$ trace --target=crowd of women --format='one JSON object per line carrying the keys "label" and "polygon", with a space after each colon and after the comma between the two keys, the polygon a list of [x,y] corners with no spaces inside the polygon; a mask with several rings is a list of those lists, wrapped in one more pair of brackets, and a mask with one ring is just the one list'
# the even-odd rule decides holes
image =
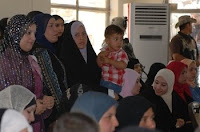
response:
{"label": "crowd of women", "polygon": [[[83,23],[79,21],[73,21],[69,23],[65,23],[61,16],[46,14],[39,11],[32,11],[26,15],[18,14],[6,20],[4,26],[0,24],[3,30],[0,37],[0,128],[0,132],[61,132],[127,132],[132,131],[141,132],[145,131],[178,132],[193,132],[196,128],[192,125],[191,118],[188,111],[188,104],[194,101],[200,102],[200,91],[195,81],[197,72],[196,62],[187,58],[180,61],[171,61],[167,66],[158,62],[152,62],[147,78],[146,82],[141,81],[141,74],[142,70],[141,65],[138,59],[125,54],[124,58],[129,61],[127,62],[120,59],[124,56],[117,54],[122,52],[122,47],[127,53],[127,46],[123,39],[123,33],[125,29],[124,21],[120,18],[113,21],[112,26],[108,26],[105,31],[105,35],[106,51],[102,51],[101,56],[97,56],[91,44],[85,27]],[[118,72],[119,69],[122,76],[122,86],[119,92],[114,92],[105,86],[100,85],[102,80],[103,70],[107,72]],[[101,65],[116,70],[107,71],[100,66],[97,61],[105,63]],[[118,64],[126,67],[123,68],[116,68]],[[118,47],[113,53],[110,49],[115,49]]]}

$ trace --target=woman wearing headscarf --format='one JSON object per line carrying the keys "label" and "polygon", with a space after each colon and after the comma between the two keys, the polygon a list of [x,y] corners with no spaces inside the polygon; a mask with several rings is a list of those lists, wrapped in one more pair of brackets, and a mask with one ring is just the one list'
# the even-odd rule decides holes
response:
{"label": "woman wearing headscarf", "polygon": [[0,131],[3,132],[33,132],[32,128],[27,121],[24,116],[20,113],[12,109],[0,109]]}
{"label": "woman wearing headscarf", "polygon": [[130,126],[137,126],[150,129],[155,129],[156,125],[155,126],[154,116],[153,105],[148,100],[143,97],[137,96],[128,96],[130,97],[126,97],[119,101],[119,107],[118,105],[116,116],[119,122],[119,126],[117,128],[118,131],[123,128]]}
{"label": "woman wearing headscarf", "polygon": [[97,66],[96,59],[97,57],[88,37],[85,27],[82,22],[78,21],[73,21],[68,24],[68,25],[63,34],[64,35],[64,39],[62,45],[62,46],[59,57],[63,63],[65,67],[67,75],[68,83],[69,87],[70,87],[78,83],[82,83],[89,86],[90,87],[94,88],[98,87],[100,83],[101,73],[101,69]]}
{"label": "woman wearing headscarf", "polygon": [[125,71],[125,73],[123,77],[124,83],[122,87],[122,91],[118,94],[124,98],[128,96],[133,96],[139,94],[141,86],[140,81],[140,74],[139,74],[135,71],[132,69],[126,68]]}
{"label": "woman wearing headscarf", "polygon": [[[139,75],[140,73],[140,76],[141,78],[142,72],[144,72],[142,68],[142,66],[139,61],[139,60],[134,58],[130,58],[129,62],[128,63],[127,68],[129,68],[135,70]],[[140,82],[142,86],[141,87],[141,92],[146,89],[146,86],[142,79],[140,78]]]}
{"label": "woman wearing headscarf", "polygon": [[154,105],[155,111],[155,116],[156,128],[161,130],[165,132],[170,132],[168,131],[176,132],[178,131],[183,132],[187,132],[192,130],[186,126],[186,124],[188,120],[187,106],[185,105],[183,100],[178,96],[176,92],[173,92],[173,88],[175,79],[175,77],[172,71],[168,69],[161,69],[156,75],[154,79],[153,86],[154,93],[150,93],[146,92],[147,93],[142,93],[142,97],[143,96],[149,100]]}
{"label": "woman wearing headscarf", "polygon": [[78,97],[73,106],[70,112],[80,112],[87,115],[92,118],[96,121],[98,122],[100,128],[100,132],[113,132],[115,131],[115,127],[118,126],[118,122],[115,115],[116,114],[117,102],[111,97],[103,93],[97,92],[89,91]]}
{"label": "woman wearing headscarf", "polygon": [[189,86],[190,91],[192,95],[192,97],[194,100],[195,101],[200,102],[200,90],[195,81],[197,73],[197,69],[196,62],[194,60],[188,59],[183,59],[181,62],[185,64],[185,66],[186,64],[188,68],[187,71],[187,80],[186,82]]}
{"label": "woman wearing headscarf", "polygon": [[54,48],[53,44],[58,41],[58,34],[57,29],[55,26],[55,18],[54,18],[49,14],[45,14],[41,13],[37,15],[34,18],[37,24],[36,41],[33,53],[37,58],[40,66],[42,70],[43,80],[44,89],[44,93],[50,96],[53,96],[55,101],[55,105],[53,108],[51,115],[45,121],[45,123],[46,127],[50,127],[48,126],[53,123],[60,115],[66,111],[65,109],[62,109],[63,102],[65,102],[66,97],[66,93],[65,93],[68,87],[67,84],[65,69],[62,63],[57,57],[55,54],[56,53],[56,49]]}
{"label": "woman wearing headscarf", "polygon": [[35,96],[31,91],[24,87],[20,85],[12,85],[6,88],[1,91],[0,92],[0,108],[4,108],[15,109],[15,110],[20,112],[25,116],[29,123],[33,122],[35,119],[34,115],[36,108],[36,101]]}
{"label": "woman wearing headscarf", "polygon": [[4,34],[4,37],[0,46],[0,90],[2,90],[11,85],[21,85],[25,87],[35,94],[36,98],[37,106],[36,111],[36,115],[38,115],[37,119],[33,125],[37,125],[37,127],[33,127],[39,131],[44,128],[43,122],[43,118],[47,117],[50,112],[51,111],[46,109],[50,109],[52,108],[54,104],[54,100],[51,99],[43,94],[43,83],[42,85],[43,78],[41,74],[41,70],[39,65],[38,65],[36,57],[30,53],[31,50],[35,41],[35,38],[36,26],[35,22],[29,19],[24,15],[15,15],[9,21]]}
{"label": "woman wearing headscarf", "polygon": [[167,69],[171,70],[174,73],[175,77],[175,83],[173,88],[176,93],[180,96],[182,100],[184,100],[186,104],[188,104],[193,101],[192,95],[189,89],[189,87],[187,83],[186,84],[187,76],[187,65],[184,64],[184,63],[177,61],[173,61],[171,62],[167,65]]}

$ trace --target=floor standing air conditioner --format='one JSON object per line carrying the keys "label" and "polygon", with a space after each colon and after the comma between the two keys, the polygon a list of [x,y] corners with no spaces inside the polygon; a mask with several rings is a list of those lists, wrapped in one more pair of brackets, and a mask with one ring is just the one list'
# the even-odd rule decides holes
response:
{"label": "floor standing air conditioner", "polygon": [[167,4],[149,4],[131,3],[127,3],[129,4],[124,4],[124,16],[128,16],[128,35],[130,42],[133,46],[134,52],[137,58],[140,60],[141,64],[145,66],[145,71],[148,72],[151,65],[155,62],[160,62],[165,64],[165,66],[168,62],[168,57],[169,35],[169,22],[170,24],[169,15],[169,5]]}

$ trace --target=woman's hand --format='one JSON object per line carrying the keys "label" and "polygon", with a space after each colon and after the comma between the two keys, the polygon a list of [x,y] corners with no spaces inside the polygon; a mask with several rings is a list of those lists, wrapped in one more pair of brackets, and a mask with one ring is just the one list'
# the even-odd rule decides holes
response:
{"label": "woman's hand", "polygon": [[177,118],[176,127],[177,128],[179,128],[185,125],[185,121],[183,119],[179,118],[178,120]]}
{"label": "woman's hand", "polygon": [[36,106],[37,104],[35,114],[39,115],[43,113],[46,109],[46,107],[44,105],[42,100],[41,99],[37,99],[36,102]]}
{"label": "woman's hand", "polygon": [[44,95],[43,99],[43,103],[47,109],[52,109],[54,105],[54,97],[50,96],[48,96]]}

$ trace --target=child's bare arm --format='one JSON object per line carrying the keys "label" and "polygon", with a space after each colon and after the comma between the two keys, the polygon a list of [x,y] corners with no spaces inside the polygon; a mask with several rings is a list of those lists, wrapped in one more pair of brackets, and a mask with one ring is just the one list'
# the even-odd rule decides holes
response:
{"label": "child's bare arm", "polygon": [[99,53],[97,57],[97,63],[100,68],[104,62],[104,59],[106,55],[107,57],[108,53],[109,52],[103,51]]}
{"label": "child's bare arm", "polygon": [[97,58],[97,64],[100,68],[101,67],[103,63],[102,64],[101,56],[98,55]]}

